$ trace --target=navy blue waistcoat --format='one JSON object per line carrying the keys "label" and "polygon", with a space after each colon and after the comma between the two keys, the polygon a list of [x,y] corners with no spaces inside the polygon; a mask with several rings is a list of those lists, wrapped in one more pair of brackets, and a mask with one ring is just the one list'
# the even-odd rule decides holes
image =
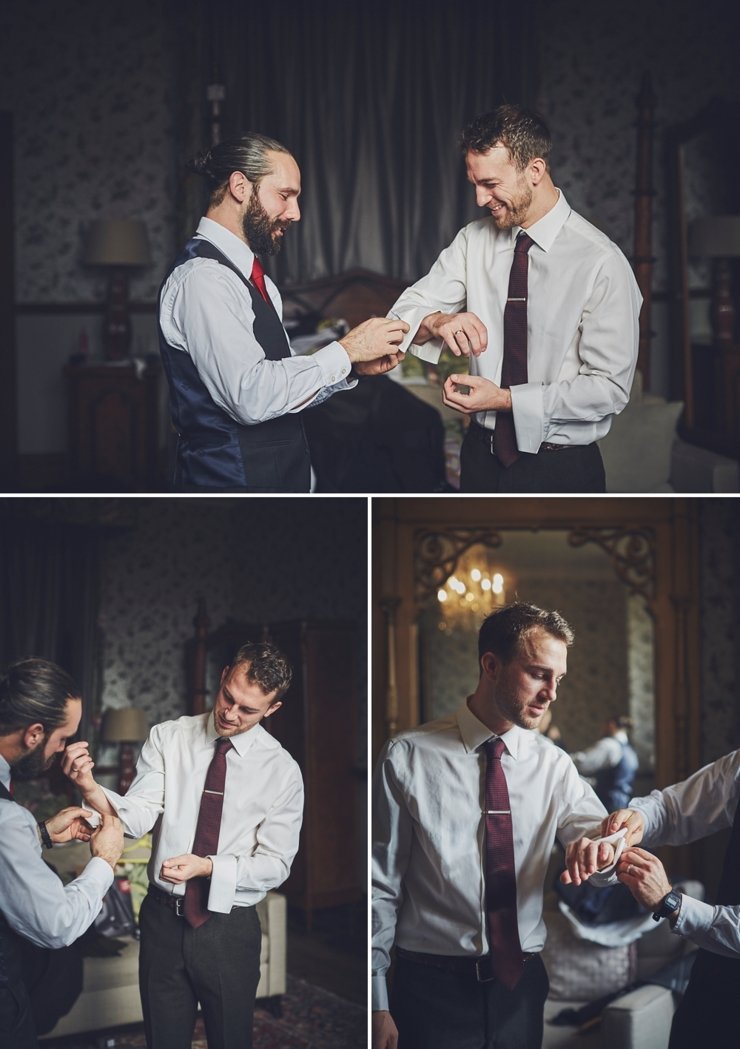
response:
{"label": "navy blue waistcoat", "polygon": [[[167,342],[159,325],[160,350],[169,386],[171,419],[178,436],[174,488],[181,491],[307,492],[310,488],[310,468],[308,448],[299,414],[288,414],[254,425],[241,425],[214,403],[189,354],[171,346]],[[177,258],[165,280],[181,265],[196,257],[212,259],[236,272],[251,298],[254,315],[254,335],[268,360],[280,360],[290,355],[290,347],[278,314],[225,255],[207,240],[191,239]]]}
{"label": "navy blue waistcoat", "polygon": [[617,765],[597,772],[595,778],[595,792],[610,813],[621,808],[627,807],[633,794],[633,786],[639,763],[636,753],[630,744],[619,740],[622,750],[622,757]]}

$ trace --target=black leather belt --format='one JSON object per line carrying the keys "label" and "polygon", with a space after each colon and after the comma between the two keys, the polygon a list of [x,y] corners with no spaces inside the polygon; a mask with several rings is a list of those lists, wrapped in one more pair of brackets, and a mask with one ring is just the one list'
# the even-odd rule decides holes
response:
{"label": "black leather belt", "polygon": [[165,892],[150,883],[148,890],[148,894],[154,901],[167,907],[173,911],[177,917],[184,917],[183,909],[184,899],[184,895],[177,895]]}
{"label": "black leather belt", "polygon": [[[491,454],[495,454],[494,440],[496,432],[471,420],[470,426],[468,432],[474,439],[486,445]],[[537,452],[549,452],[567,450],[577,447],[583,447],[576,445],[559,444],[550,442],[542,442]]]}
{"label": "black leather belt", "polygon": [[[490,954],[483,956],[456,956],[440,955],[411,951],[397,946],[396,952],[400,958],[406,959],[415,963],[444,971],[463,974],[473,977],[479,982],[488,982],[495,979],[492,969],[492,962]],[[533,953],[523,953],[522,958],[525,963],[535,956]]]}

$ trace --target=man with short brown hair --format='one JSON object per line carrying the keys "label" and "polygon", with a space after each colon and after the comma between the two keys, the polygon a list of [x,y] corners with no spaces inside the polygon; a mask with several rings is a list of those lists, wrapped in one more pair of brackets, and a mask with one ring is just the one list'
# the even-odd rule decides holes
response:
{"label": "man with short brown hair", "polygon": [[444,384],[443,401],[447,406],[472,418],[461,451],[461,490],[469,492],[603,492],[606,484],[598,443],[628,401],[637,359],[641,297],[629,264],[617,245],[573,210],[553,181],[550,168],[550,131],[540,116],[519,106],[503,105],[471,122],[462,133],[462,147],[468,179],[474,187],[476,203],[490,214],[464,227],[426,275],[402,294],[388,315],[407,321],[411,329],[399,347],[435,364],[445,346],[458,356],[469,356],[470,374],[452,374]]}
{"label": "man with short brown hair", "polygon": [[[572,631],[560,613],[519,602],[497,610],[484,621],[479,634],[479,679],[475,691],[453,714],[401,734],[386,745],[376,769],[373,803],[373,1049],[493,1049],[540,1049],[548,979],[539,955],[546,938],[542,912],[544,880],[556,836],[564,844],[577,839],[601,820],[605,810],[565,753],[535,732],[565,676]],[[385,980],[395,942],[396,966],[390,1004]]]}
{"label": "man with short brown hair", "polygon": [[287,878],[297,849],[303,809],[303,782],[297,763],[260,724],[279,710],[292,677],[286,658],[272,645],[258,642],[240,647],[232,663],[223,670],[212,711],[155,725],[143,747],[135,778],[125,797],[99,787],[92,775],[93,763],[85,743],[69,746],[63,768],[80,790],[86,804],[98,812],[117,812],[127,832],[137,838],[154,828],[152,855],[148,870],[150,887],[141,909],[140,983],[148,1049],[189,1049],[200,1002],[210,1049],[247,1049],[251,1044],[254,1002],[258,983],[261,936],[256,904]]}

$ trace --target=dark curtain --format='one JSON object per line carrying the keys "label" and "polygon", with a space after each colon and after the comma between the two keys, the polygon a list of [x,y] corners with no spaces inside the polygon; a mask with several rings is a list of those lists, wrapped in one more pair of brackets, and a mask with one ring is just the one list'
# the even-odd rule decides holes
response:
{"label": "dark curtain", "polygon": [[83,717],[80,728],[82,738],[89,738],[90,723],[98,702],[98,672],[96,642],[98,599],[98,531],[93,524],[65,519],[62,501],[2,499],[0,503],[0,668],[23,657],[36,656],[54,661],[68,671],[81,689],[83,697]]}
{"label": "dark curtain", "polygon": [[[494,0],[488,3],[398,2],[353,3],[322,0],[257,5],[217,0],[206,8],[191,0],[188,18],[180,21],[181,83],[183,149],[192,154],[210,144],[214,114],[206,99],[207,84],[222,83],[226,93],[216,122],[223,137],[255,129],[280,140],[295,154],[303,174],[302,219],[271,266],[272,275],[285,284],[331,275],[356,266],[412,281],[425,272],[456,231],[477,214],[456,142],[464,123],[504,100],[527,103],[535,94],[534,0],[508,6]],[[202,205],[202,197],[189,181],[182,200],[192,230]]]}

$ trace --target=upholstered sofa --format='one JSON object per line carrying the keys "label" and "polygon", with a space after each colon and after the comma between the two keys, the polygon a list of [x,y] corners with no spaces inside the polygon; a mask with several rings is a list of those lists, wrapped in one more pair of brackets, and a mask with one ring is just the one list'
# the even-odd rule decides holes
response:
{"label": "upholstered sofa", "polygon": [[[124,947],[118,955],[85,957],[83,971],[83,991],[72,1008],[45,1037],[52,1038],[140,1022],[142,1018],[138,981],[138,940],[132,937],[123,937]],[[286,989],[286,898],[277,892],[270,892],[257,907],[262,929],[262,942],[257,999],[266,999],[273,1010],[279,1010],[280,1000]],[[89,856],[88,846],[76,845],[56,847],[45,855],[63,877],[73,874],[84,866]],[[140,854],[134,861],[143,865],[146,857]]]}
{"label": "upholstered sofa", "polygon": [[[673,992],[663,986],[648,982],[668,964],[686,955],[693,949],[688,942],[672,933],[667,921],[661,921],[627,947],[606,948],[576,937],[568,920],[559,910],[555,892],[546,894],[546,918],[548,937],[543,956],[550,979],[550,993],[545,1008],[544,1049],[666,1049],[675,1005]],[[585,1004],[611,994],[617,994],[597,1016],[581,1026],[553,1024],[553,1019],[566,1009],[580,1010]],[[686,893],[699,898],[704,897],[701,883],[684,881]],[[624,993],[617,993],[629,986],[634,988]]]}

